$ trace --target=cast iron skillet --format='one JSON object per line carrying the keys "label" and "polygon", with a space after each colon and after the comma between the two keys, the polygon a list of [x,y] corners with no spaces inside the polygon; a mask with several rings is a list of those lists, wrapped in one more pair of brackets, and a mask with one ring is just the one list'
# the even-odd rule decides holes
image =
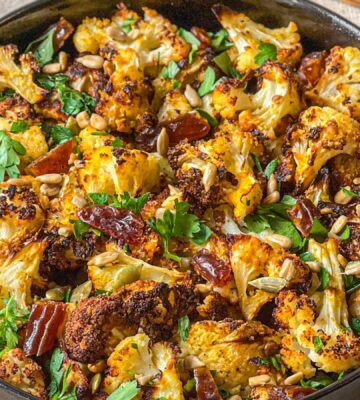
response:
{"label": "cast iron skillet", "polygon": [[[145,5],[154,8],[177,24],[186,27],[197,25],[208,29],[215,30],[219,28],[210,8],[213,3],[221,2],[237,10],[244,12],[255,20],[271,27],[283,26],[292,20],[297,23],[302,37],[302,42],[306,52],[314,50],[328,49],[335,45],[352,46],[359,47],[360,35],[360,28],[325,9],[306,0],[170,0],[124,0],[130,7],[138,11]],[[1,44],[10,43],[17,43],[22,51],[26,44],[45,29],[62,15],[74,23],[79,23],[84,16],[109,16],[114,11],[116,4],[121,0],[38,0],[29,5],[21,8],[3,17],[0,21],[0,40]],[[307,397],[307,400],[323,399],[330,400],[360,400],[360,368],[341,380]],[[6,383],[0,381],[0,400],[35,400],[35,398]]]}

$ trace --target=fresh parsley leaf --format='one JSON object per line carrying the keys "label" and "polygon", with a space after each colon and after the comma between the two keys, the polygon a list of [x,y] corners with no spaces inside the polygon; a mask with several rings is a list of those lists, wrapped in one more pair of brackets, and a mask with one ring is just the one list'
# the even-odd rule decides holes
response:
{"label": "fresh parsley leaf", "polygon": [[73,138],[74,135],[72,131],[60,125],[56,125],[52,127],[50,131],[50,135],[53,139],[56,144],[60,144],[65,142]]}
{"label": "fresh parsley leaf", "polygon": [[8,98],[12,97],[15,93],[16,92],[12,89],[8,88],[4,90],[5,91],[0,92],[0,101],[3,101]]}
{"label": "fresh parsley leaf", "polygon": [[50,91],[51,90],[56,88],[57,83],[66,85],[69,81],[70,79],[67,75],[63,74],[48,75],[44,74],[36,74],[35,79],[38,84],[42,87]]}
{"label": "fresh parsley leaf", "polygon": [[343,275],[344,282],[345,286],[346,293],[349,294],[353,293],[356,290],[360,288],[360,278],[352,275]]}
{"label": "fresh parsley leaf", "polygon": [[281,201],[282,204],[284,204],[288,205],[292,207],[296,205],[297,201],[295,198],[289,195],[284,195]]}
{"label": "fresh parsley leaf", "polygon": [[137,20],[133,17],[131,17],[122,22],[121,28],[123,32],[127,34],[132,31],[132,24]]}
{"label": "fresh parsley leaf", "polygon": [[310,236],[314,238],[319,242],[323,242],[328,236],[328,231],[326,227],[321,223],[319,219],[315,218],[314,218],[313,222],[309,235]]}
{"label": "fresh parsley leaf", "polygon": [[256,155],[251,153],[250,155],[255,165],[255,166],[259,172],[262,172],[263,170],[259,159]]}
{"label": "fresh parsley leaf", "polygon": [[107,193],[87,193],[88,197],[92,200],[94,204],[99,204],[104,205],[108,204],[109,197]]}
{"label": "fresh parsley leaf", "polygon": [[188,213],[189,205],[187,202],[180,202],[175,199],[175,213],[172,213],[169,209],[165,210],[162,219],[158,218],[151,218],[148,223],[151,228],[160,235],[163,241],[165,251],[164,256],[178,262],[182,259],[176,255],[169,252],[169,240],[174,237],[176,238],[183,239],[187,238],[193,241],[194,243],[199,244],[206,242],[211,234],[211,230],[204,226],[204,222],[200,221],[196,215]]}
{"label": "fresh parsley leaf", "polygon": [[216,75],[214,69],[209,66],[206,70],[205,73],[204,78],[198,90],[198,93],[200,97],[202,97],[207,94],[213,91],[216,80]]}
{"label": "fresh parsley leaf", "polygon": [[178,328],[177,332],[178,332],[180,336],[182,341],[186,341],[187,337],[188,337],[188,333],[190,329],[190,321],[188,316],[182,316],[178,321]]}
{"label": "fresh parsley leaf", "polygon": [[324,291],[328,287],[330,279],[330,275],[328,271],[322,266],[320,266],[320,272],[318,273],[318,277],[320,281],[320,285],[317,289],[317,291]]}
{"label": "fresh parsley leaf", "polygon": [[351,230],[349,226],[347,224],[344,229],[342,231],[339,236],[341,240],[347,240],[349,239],[351,234]]}
{"label": "fresh parsley leaf", "polygon": [[319,336],[315,336],[314,339],[314,348],[316,352],[318,352],[324,348],[324,345],[320,337]]}
{"label": "fresh parsley leaf", "polygon": [[5,131],[0,131],[0,181],[3,181],[6,173],[10,178],[16,178],[19,176],[20,172],[17,166],[20,164],[20,160],[19,156],[25,155],[26,151],[25,147],[19,142],[12,139],[6,135]]}
{"label": "fresh parsley leaf", "polygon": [[191,32],[186,30],[183,28],[179,28],[177,32],[179,36],[187,42],[193,45],[200,46],[201,43],[200,40],[195,37]]}
{"label": "fresh parsley leaf", "polygon": [[234,78],[240,79],[244,76],[242,74],[238,72],[232,64],[231,60],[226,50],[215,57],[214,56],[213,60],[218,67],[226,74],[224,75],[230,76]]}
{"label": "fresh parsley leaf", "polygon": [[263,65],[266,61],[271,60],[275,61],[276,59],[277,61],[277,48],[274,44],[270,43],[260,42],[259,46],[258,47],[259,52],[258,53],[255,57],[255,63],[258,65]]}
{"label": "fresh parsley leaf", "polygon": [[350,322],[350,325],[352,329],[356,336],[360,336],[360,319],[356,318],[352,318]]}
{"label": "fresh parsley leaf", "polygon": [[118,137],[116,137],[112,142],[111,144],[113,147],[120,148],[118,147],[123,148],[124,146],[124,144],[122,140]]}
{"label": "fresh parsley leaf", "polygon": [[267,178],[268,179],[269,179],[271,175],[275,172],[276,169],[278,164],[278,160],[277,159],[273,159],[275,160],[270,161],[268,165],[266,167],[264,173]]}
{"label": "fresh parsley leaf", "polygon": [[192,64],[193,61],[196,53],[198,50],[198,46],[194,45],[192,45],[192,47],[190,51],[188,56],[188,60],[189,64]]}
{"label": "fresh parsley leaf", "polygon": [[5,307],[0,310],[0,351],[3,351],[5,349],[11,349],[16,347],[19,341],[19,337],[17,333],[19,325],[27,322],[29,317],[29,311],[19,308],[13,296],[2,300]]}
{"label": "fresh parsley leaf", "polygon": [[204,118],[205,118],[213,130],[214,129],[218,126],[218,121],[211,115],[205,111],[201,109],[196,109],[197,112]]}
{"label": "fresh parsley leaf", "polygon": [[41,66],[43,66],[51,61],[55,53],[54,44],[54,38],[55,28],[53,28],[46,33],[29,44],[25,50],[25,53],[32,51],[34,56],[37,60]]}
{"label": "fresh parsley leaf", "polygon": [[358,194],[344,187],[345,188],[342,188],[343,193],[348,196],[353,197],[358,197]]}
{"label": "fresh parsley leaf", "polygon": [[271,356],[270,361],[274,368],[279,371],[285,372],[285,368],[281,360],[281,358],[280,354],[276,354],[273,356]]}
{"label": "fresh parsley leaf", "polygon": [[120,385],[116,390],[111,393],[107,400],[131,400],[139,393],[141,389],[137,387],[137,382],[138,381],[134,380],[132,381],[126,382]]}
{"label": "fresh parsley leaf", "polygon": [[137,198],[133,197],[131,197],[129,193],[125,192],[120,196],[121,200],[119,201],[114,197],[112,198],[113,202],[114,203],[110,205],[112,206],[116,206],[117,207],[126,209],[131,211],[135,213],[140,213],[141,210],[149,199],[149,193],[146,193],[142,196]]}
{"label": "fresh parsley leaf", "polygon": [[94,293],[95,295],[95,296],[104,294],[105,295],[110,296],[112,293],[112,291],[108,291],[101,289],[96,289]]}
{"label": "fresh parsley leaf", "polygon": [[315,261],[315,259],[311,253],[309,252],[304,252],[300,254],[299,257],[302,261],[307,262]]}
{"label": "fresh parsley leaf", "polygon": [[29,125],[26,121],[22,120],[18,120],[18,121],[12,123],[11,127],[10,128],[10,132],[13,133],[18,133],[23,132],[29,129]]}
{"label": "fresh parsley leaf", "polygon": [[329,385],[335,381],[332,379],[327,375],[323,373],[319,372],[320,373],[317,373],[315,377],[310,380],[301,380],[300,382],[301,386],[306,387],[312,388],[313,389],[317,389],[328,386]]}
{"label": "fresh parsley leaf", "polygon": [[176,63],[172,59],[167,66],[164,66],[161,72],[161,73],[165,80],[166,79],[174,79],[179,71],[180,71],[180,69]]}
{"label": "fresh parsley leaf", "polygon": [[91,229],[90,225],[83,221],[79,219],[77,220],[70,220],[71,224],[72,222],[74,226],[74,235],[77,240],[78,240],[82,239],[85,234]]}
{"label": "fresh parsley leaf", "polygon": [[264,231],[265,229],[270,228],[270,225],[265,217],[261,216],[262,215],[252,214],[254,215],[249,215],[245,218],[245,222],[247,227],[250,232],[253,232],[258,234]]}
{"label": "fresh parsley leaf", "polygon": [[185,392],[189,393],[193,391],[195,388],[195,380],[196,379],[192,378],[188,380],[187,381],[183,387],[185,391]]}
{"label": "fresh parsley leaf", "polygon": [[230,48],[234,45],[228,40],[229,38],[228,32],[224,29],[220,29],[219,31],[214,34],[215,33],[208,33],[212,38],[211,47],[217,52],[221,52]]}
{"label": "fresh parsley leaf", "polygon": [[70,115],[76,115],[82,111],[92,112],[96,105],[95,100],[90,96],[85,93],[81,93],[67,86],[62,83],[57,83],[56,85],[62,105],[62,110],[65,114]]}

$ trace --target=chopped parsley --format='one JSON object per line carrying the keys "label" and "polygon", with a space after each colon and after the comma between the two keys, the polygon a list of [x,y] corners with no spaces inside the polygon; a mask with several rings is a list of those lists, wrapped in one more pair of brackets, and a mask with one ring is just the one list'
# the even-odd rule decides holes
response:
{"label": "chopped parsley", "polygon": [[121,28],[123,32],[127,34],[132,31],[132,24],[137,20],[133,17],[130,17],[122,22]]}
{"label": "chopped parsley", "polygon": [[119,147],[122,148],[124,147],[124,144],[122,140],[118,137],[116,137],[112,142],[111,144],[113,148],[114,147],[119,148]]}
{"label": "chopped parsley", "polygon": [[266,167],[264,173],[267,178],[268,179],[269,179],[271,175],[275,172],[276,169],[278,164],[278,160],[277,159],[273,159],[275,160],[270,161],[268,165]]}
{"label": "chopped parsley", "polygon": [[311,229],[309,235],[309,236],[314,238],[319,242],[323,242],[328,236],[328,231],[326,227],[321,223],[319,219],[315,218],[314,218]]}
{"label": "chopped parsley", "polygon": [[212,38],[211,47],[217,52],[221,52],[230,48],[233,46],[233,43],[229,41],[229,37],[228,32],[224,29],[220,29],[217,33],[208,32],[208,35]]}
{"label": "chopped parsley", "polygon": [[205,111],[201,109],[197,109],[194,111],[197,111],[201,116],[201,117],[205,118],[213,130],[214,129],[218,126],[218,121],[211,115]]}
{"label": "chopped parsley", "polygon": [[37,60],[41,67],[48,63],[52,60],[55,53],[54,40],[55,28],[53,28],[40,37],[35,40],[29,44],[25,50],[25,53],[32,51],[34,56]]}
{"label": "chopped parsley", "polygon": [[200,42],[192,33],[188,31],[183,28],[179,28],[177,34],[183,39],[187,42],[191,44],[191,50],[188,57],[189,64],[191,64],[193,61],[194,56],[199,47],[201,43]]}
{"label": "chopped parsley", "polygon": [[232,64],[231,60],[226,50],[215,57],[214,58],[213,60],[218,67],[226,74],[224,75],[230,76],[234,78],[241,79],[243,75],[239,72],[236,69]]}
{"label": "chopped parsley", "polygon": [[111,393],[107,400],[132,400],[139,393],[141,389],[137,387],[137,382],[138,381],[134,380],[133,381],[129,381],[122,384],[116,390]]}
{"label": "chopped parsley", "polygon": [[318,273],[318,277],[320,281],[320,285],[317,289],[317,291],[323,291],[328,288],[330,280],[330,275],[326,268],[322,266],[320,266],[320,272]]}
{"label": "chopped parsley", "polygon": [[271,60],[275,61],[276,59],[277,61],[277,49],[275,45],[271,43],[260,42],[258,48],[259,52],[258,53],[255,57],[255,63],[258,65],[263,65],[266,61]]}
{"label": "chopped parsley", "polygon": [[352,197],[358,197],[358,194],[344,187],[344,188],[341,189],[345,195]]}
{"label": "chopped parsley", "polygon": [[202,97],[211,92],[212,92],[216,83],[216,75],[214,69],[208,66],[205,72],[204,78],[198,90],[198,93],[200,97]]}
{"label": "chopped parsley", "polygon": [[26,121],[22,120],[18,120],[18,121],[12,123],[11,127],[10,128],[10,132],[13,133],[20,133],[25,131],[29,129],[29,125]]}
{"label": "chopped parsley", "polygon": [[61,103],[62,103],[62,110],[65,114],[70,115],[76,115],[83,111],[91,112],[95,108],[96,104],[95,100],[90,96],[85,93],[79,92],[69,87],[62,83],[57,83],[56,88],[58,91]]}
{"label": "chopped parsley", "polygon": [[6,135],[5,131],[0,131],[0,181],[4,181],[5,174],[12,178],[17,178],[20,174],[18,167],[20,163],[20,156],[26,155],[26,150],[24,146],[19,142],[10,138]]}
{"label": "chopped parsley", "polygon": [[169,66],[164,66],[161,72],[161,76],[162,75],[164,79],[172,79],[174,87],[179,87],[179,84],[181,87],[181,83],[176,80],[175,78],[178,73],[180,70],[179,66],[172,60],[171,60],[168,65]]}
{"label": "chopped parsley", "polygon": [[42,74],[38,73],[40,74],[36,74],[35,79],[38,84],[42,87],[50,91],[50,90],[55,89],[57,84],[62,84],[66,85],[69,81],[70,80],[68,76],[64,74],[56,74],[52,75]]}
{"label": "chopped parsley", "polygon": [[190,329],[190,321],[188,316],[182,316],[178,321],[178,328],[177,332],[178,332],[180,336],[182,341],[186,341],[187,337],[188,337],[188,333]]}
{"label": "chopped parsley", "polygon": [[59,125],[54,125],[50,130],[49,134],[53,139],[56,144],[60,144],[65,142],[73,138],[74,136],[73,132],[67,128],[63,126]]}

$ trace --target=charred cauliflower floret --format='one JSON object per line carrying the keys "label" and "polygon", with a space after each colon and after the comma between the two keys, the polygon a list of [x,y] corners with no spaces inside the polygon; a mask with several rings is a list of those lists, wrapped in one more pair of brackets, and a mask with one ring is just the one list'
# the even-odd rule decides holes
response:
{"label": "charred cauliflower floret", "polygon": [[[144,7],[144,19],[142,19],[135,13],[128,10],[124,4],[121,4],[118,11],[114,16],[111,21],[107,19],[103,20],[92,18],[86,18],[78,28],[74,36],[74,42],[75,46],[79,52],[84,52],[97,53],[101,46],[109,45],[118,51],[132,49],[137,53],[142,68],[148,67],[156,67],[160,62],[160,65],[166,65],[171,61],[177,62],[187,57],[190,50],[190,45],[181,38],[177,33],[177,27],[154,10]],[[125,25],[131,29],[126,29],[126,34],[122,29]]]}
{"label": "charred cauliflower floret", "polygon": [[305,387],[288,385],[284,386],[274,386],[268,384],[254,387],[251,389],[250,398],[252,400],[267,400],[278,399],[287,400],[300,399],[314,392],[314,389],[309,388]]}
{"label": "charred cauliflower floret", "polygon": [[[108,367],[107,373],[102,386],[103,391],[110,394],[123,383],[130,380],[137,379],[140,385],[144,385],[142,389],[145,398],[156,399],[160,397],[183,400],[182,385],[176,370],[176,351],[172,344],[161,342],[157,343],[150,346],[150,339],[145,333],[141,333],[134,336],[127,337],[119,343],[107,361]],[[147,381],[152,380],[152,385],[146,385]]]}
{"label": "charred cauliflower floret", "polygon": [[314,105],[329,106],[347,114],[353,118],[359,120],[360,116],[360,50],[353,47],[341,47],[337,46],[332,48],[329,55],[325,61],[325,71],[321,76],[316,86],[306,92],[306,95]]}
{"label": "charred cauliflower floret", "polygon": [[260,51],[259,46],[263,43],[268,43],[276,46],[277,54],[277,60],[281,63],[288,63],[295,65],[299,60],[302,54],[302,47],[300,43],[300,36],[297,31],[297,26],[294,22],[290,22],[287,28],[270,29],[260,24],[256,23],[244,14],[236,12],[223,5],[218,4],[213,7],[214,13],[221,24],[227,31],[238,53],[236,59],[236,65],[239,72],[247,74],[251,70],[257,67],[256,57]]}
{"label": "charred cauliflower floret", "polygon": [[360,141],[360,124],[348,116],[333,109],[328,107],[310,107],[301,114],[299,121],[291,130],[289,134],[289,141],[288,145],[291,151],[296,164],[295,180],[298,187],[302,189],[307,189],[321,168],[328,161],[332,158],[340,154],[356,155],[360,149],[359,145]]}
{"label": "charred cauliflower floret", "polygon": [[113,62],[115,70],[110,77],[110,83],[112,89],[110,93],[103,91],[100,92],[100,101],[97,106],[96,111],[104,117],[112,129],[123,132],[139,131],[142,125],[142,116],[146,113],[151,111],[150,105],[152,100],[153,90],[150,81],[145,79],[143,71],[139,68],[139,60],[137,54],[131,49],[122,50],[114,57]]}
{"label": "charred cauliflower floret", "polygon": [[179,186],[184,195],[184,199],[193,204],[203,211],[210,206],[227,203],[234,207],[234,214],[237,219],[241,219],[253,211],[260,202],[262,197],[262,191],[260,185],[256,179],[251,166],[250,152],[257,153],[262,151],[262,145],[249,133],[244,133],[233,128],[228,124],[224,124],[214,138],[207,141],[199,142],[193,146],[183,142],[171,150],[169,156],[170,164],[176,171],[176,176],[179,181]]}
{"label": "charred cauliflower floret", "polygon": [[230,320],[218,321],[202,321],[192,324],[187,338],[185,342],[181,342],[181,348],[184,356],[191,354],[197,356],[206,366],[210,370],[216,371],[214,378],[217,384],[227,390],[235,387],[239,385],[248,385],[248,378],[256,374],[256,366],[249,363],[250,360],[257,357],[264,358],[263,347],[269,341],[278,341],[274,331],[258,322],[251,322],[243,323],[242,321]]}
{"label": "charred cauliflower floret", "polygon": [[301,291],[305,291],[310,284],[311,273],[307,265],[294,255],[286,252],[279,247],[275,248],[253,236],[246,235],[242,235],[237,237],[231,249],[231,264],[238,292],[241,311],[246,319],[250,320],[254,318],[262,306],[273,299],[277,292],[286,287],[294,287]]}
{"label": "charred cauliflower floret", "polygon": [[37,63],[29,54],[20,57],[21,66],[18,66],[15,62],[15,58],[18,52],[16,46],[10,45],[0,47],[0,91],[9,88],[13,89],[31,104],[37,103],[45,99],[46,91],[35,84],[33,80],[33,73],[34,65],[37,69]]}
{"label": "charred cauliflower floret", "polygon": [[0,358],[0,379],[1,379],[38,398],[46,400],[48,396],[45,384],[44,375],[41,367],[31,359],[26,356],[23,350],[16,348],[3,354]]}
{"label": "charred cauliflower floret", "polygon": [[[301,299],[294,298],[291,292],[284,294],[275,313],[275,318],[281,321],[282,325],[288,327],[291,337],[287,336],[283,339],[281,352],[284,363],[295,372],[302,371],[307,378],[315,374],[315,368],[310,366],[310,361],[326,372],[339,372],[360,367],[360,354],[358,350],[360,345],[360,339],[354,335],[349,325],[347,307],[341,268],[337,258],[338,251],[335,239],[330,239],[323,244],[316,243],[312,238],[309,243],[309,250],[318,261],[322,263],[323,267],[329,275],[329,283],[326,289],[314,295],[312,305],[304,294]],[[302,358],[299,363],[299,354]]]}
{"label": "charred cauliflower floret", "polygon": [[28,239],[38,231],[44,223],[45,219],[45,215],[42,205],[43,196],[39,192],[40,183],[29,177],[28,182],[30,186],[20,186],[10,185],[6,183],[1,184],[2,189],[0,192],[0,259],[2,259],[15,250],[21,247],[26,239]]}
{"label": "charred cauliflower floret", "polygon": [[183,285],[176,285],[170,288],[167,284],[151,281],[139,281],[125,286],[115,295],[109,296],[99,296],[83,300],[73,312],[66,325],[65,336],[66,348],[71,358],[81,362],[94,362],[111,354],[114,348],[123,337],[135,334],[140,327],[153,340],[167,339],[171,336],[179,318],[191,312],[195,306],[195,296],[191,287]]}
{"label": "charred cauliflower floret", "polygon": [[267,62],[261,69],[259,75],[261,79],[261,84],[260,88],[252,97],[252,108],[242,112],[239,116],[239,121],[240,127],[247,131],[258,130],[271,139],[276,136],[284,133],[281,124],[284,118],[289,117],[296,117],[305,106],[296,79],[289,69],[277,63]]}

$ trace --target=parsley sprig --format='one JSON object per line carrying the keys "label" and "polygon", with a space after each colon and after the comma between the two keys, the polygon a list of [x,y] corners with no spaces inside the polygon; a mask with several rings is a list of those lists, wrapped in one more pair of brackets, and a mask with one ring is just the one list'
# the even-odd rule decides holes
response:
{"label": "parsley sprig", "polygon": [[139,393],[141,389],[137,386],[137,382],[138,381],[134,380],[132,381],[126,382],[121,385],[114,391],[110,395],[107,400],[131,400]]}
{"label": "parsley sprig", "polygon": [[89,193],[88,196],[93,202],[94,204],[101,205],[108,205],[115,207],[124,208],[131,211],[135,213],[139,213],[149,199],[149,193],[145,193],[145,194],[139,197],[132,197],[128,192],[124,192],[124,193],[120,195],[120,201],[114,196],[110,196],[106,193]]}
{"label": "parsley sprig", "polygon": [[0,131],[0,181],[3,181],[6,173],[10,178],[17,178],[20,173],[18,166],[20,164],[20,160],[19,156],[22,156],[26,154],[26,150],[24,146],[19,142],[10,138],[6,135],[5,131]]}
{"label": "parsley sprig", "polygon": [[40,37],[35,40],[29,44],[25,50],[25,53],[32,51],[34,56],[37,60],[41,66],[43,66],[51,61],[55,53],[54,40],[55,28],[53,28]]}
{"label": "parsley sprig", "polygon": [[188,212],[189,208],[189,204],[186,202],[180,202],[175,199],[175,211],[174,213],[169,210],[165,211],[162,219],[158,218],[153,218],[149,220],[149,226],[160,235],[163,241],[165,251],[164,256],[177,262],[178,262],[182,259],[169,251],[169,242],[171,238],[189,239],[196,244],[202,244],[211,236],[211,230],[196,216]]}
{"label": "parsley sprig", "polygon": [[258,48],[259,52],[258,53],[255,57],[255,63],[258,65],[263,65],[266,61],[271,60],[275,61],[276,59],[277,61],[277,48],[274,44],[270,43],[260,42]]}
{"label": "parsley sprig", "polygon": [[13,296],[2,300],[5,305],[5,307],[0,310],[0,350],[2,351],[14,348],[18,345],[19,337],[17,333],[19,325],[27,322],[29,317],[29,311],[22,309],[18,308],[17,304]]}

